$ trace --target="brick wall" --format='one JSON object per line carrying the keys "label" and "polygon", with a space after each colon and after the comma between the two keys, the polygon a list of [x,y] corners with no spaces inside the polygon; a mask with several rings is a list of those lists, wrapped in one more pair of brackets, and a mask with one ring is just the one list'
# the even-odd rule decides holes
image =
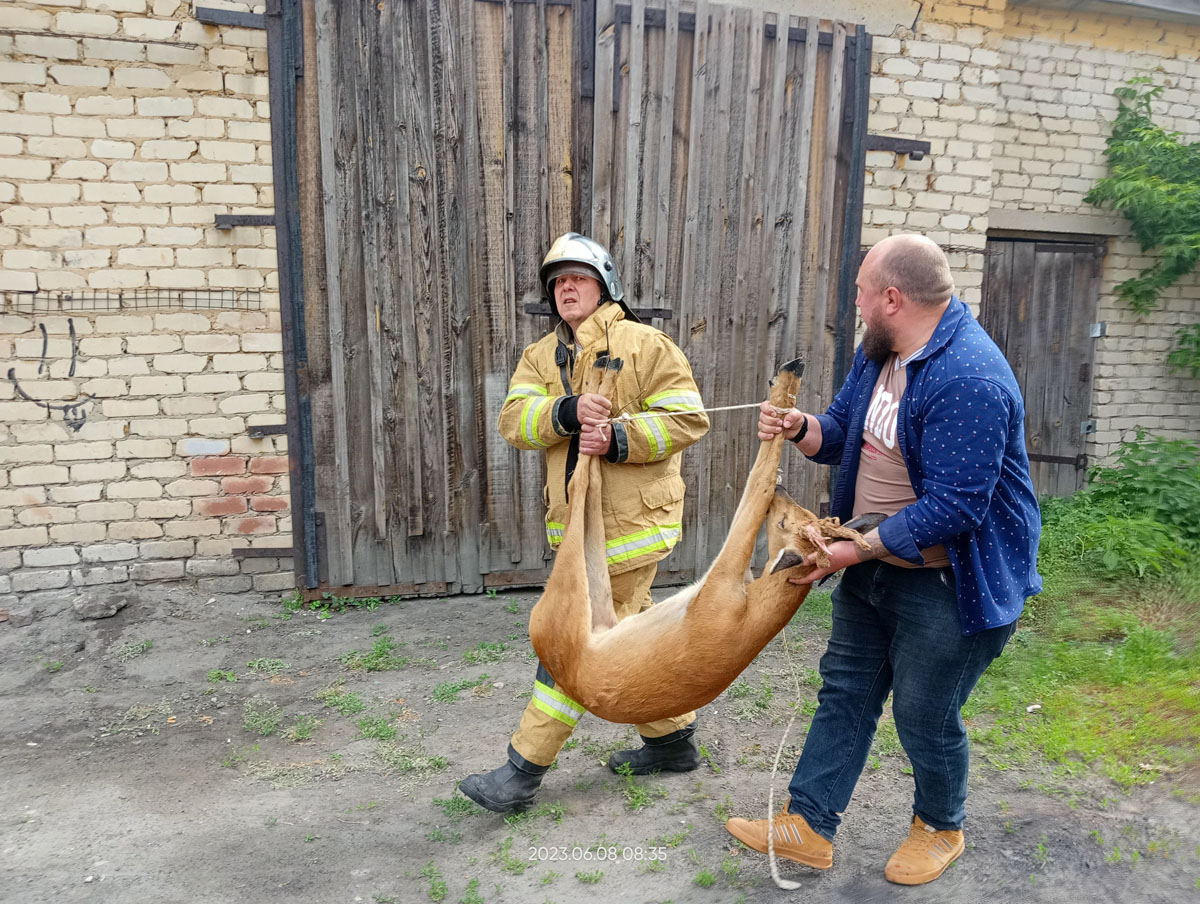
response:
{"label": "brick wall", "polygon": [[[1103,151],[1119,106],[1113,92],[1133,76],[1150,75],[1167,87],[1156,110],[1158,123],[1194,142],[1200,135],[1200,25],[1103,15],[1073,16],[1063,11],[1015,5],[1008,10],[995,43],[1001,59],[998,69],[1000,103],[995,131],[995,209],[1021,211],[1033,229],[1043,214],[1091,215],[1103,213],[1083,201],[1084,194],[1108,171]],[[1097,341],[1093,407],[1098,423],[1088,452],[1104,459],[1139,426],[1160,435],[1195,439],[1200,418],[1200,381],[1168,372],[1165,359],[1180,325],[1200,322],[1200,275],[1193,273],[1165,292],[1159,310],[1140,318],[1115,296],[1114,287],[1152,262],[1123,227],[1109,242],[1109,253],[1104,262],[1098,318],[1107,322],[1108,336]]]}
{"label": "brick wall", "polygon": [[[23,314],[8,295],[0,316],[0,358],[16,380],[0,382],[0,598],[63,587],[195,576],[210,590],[291,587],[290,556],[240,560],[229,555],[235,545],[291,546],[286,446],[283,437],[248,438],[247,426],[285,420],[273,228],[215,229],[215,214],[273,212],[265,31],[201,25],[179,0],[5,0],[0,5],[0,294],[32,291],[257,290],[260,310],[125,309],[102,313],[66,305]],[[250,10],[251,5],[215,1],[204,5]]]}
{"label": "brick wall", "polygon": [[1093,407],[1098,429],[1087,450],[1096,459],[1109,461],[1120,440],[1139,425],[1161,435],[1194,437],[1200,414],[1200,382],[1169,373],[1164,360],[1179,326],[1200,321],[1200,278],[1194,274],[1167,292],[1160,310],[1140,319],[1115,297],[1113,287],[1148,263],[1123,223],[1084,203],[1083,196],[1107,170],[1102,151],[1118,106],[1112,92],[1130,76],[1154,72],[1171,87],[1163,95],[1164,124],[1189,136],[1200,134],[1200,26],[1051,10],[999,0],[946,0],[926,5],[914,28],[898,25],[891,35],[875,36],[869,131],[931,142],[930,156],[919,162],[887,152],[868,152],[863,239],[867,245],[895,232],[914,231],[929,235],[948,249],[960,296],[977,311],[981,299],[986,238],[999,212],[1019,212],[1019,229],[1060,232],[1113,233],[1104,264],[1098,317],[1108,322],[1108,336],[1097,343]]}

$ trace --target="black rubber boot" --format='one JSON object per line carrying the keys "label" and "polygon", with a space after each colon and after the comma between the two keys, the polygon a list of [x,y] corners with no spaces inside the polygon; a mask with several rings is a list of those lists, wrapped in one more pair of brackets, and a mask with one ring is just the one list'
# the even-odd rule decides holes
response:
{"label": "black rubber boot", "polygon": [[633,775],[642,775],[662,771],[688,772],[696,769],[701,761],[699,750],[693,738],[695,723],[685,728],[659,738],[642,738],[644,746],[639,749],[618,751],[609,758],[608,767],[617,773],[624,764],[629,764]]}
{"label": "black rubber boot", "polygon": [[499,813],[506,813],[524,810],[534,800],[548,766],[539,766],[526,760],[517,753],[510,744],[508,750],[509,758],[501,767],[488,773],[468,775],[459,785],[459,789],[468,797],[484,808]]}

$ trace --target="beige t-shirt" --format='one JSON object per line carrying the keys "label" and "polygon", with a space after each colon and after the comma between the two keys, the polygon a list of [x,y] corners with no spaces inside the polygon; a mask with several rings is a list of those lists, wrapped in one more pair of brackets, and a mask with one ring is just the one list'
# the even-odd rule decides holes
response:
{"label": "beige t-shirt", "polygon": [[[853,516],[875,511],[891,516],[917,500],[897,440],[897,424],[899,404],[907,383],[906,368],[900,364],[898,356],[894,353],[883,364],[880,376],[874,389],[865,421],[859,468],[857,475]],[[943,544],[922,550],[926,567],[943,567],[950,563]],[[904,567],[921,567],[889,554],[883,561]]]}

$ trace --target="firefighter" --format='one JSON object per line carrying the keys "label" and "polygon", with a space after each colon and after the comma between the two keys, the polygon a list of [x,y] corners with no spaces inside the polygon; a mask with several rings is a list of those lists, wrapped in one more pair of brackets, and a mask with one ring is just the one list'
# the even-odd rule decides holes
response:
{"label": "firefighter", "polygon": [[[687,359],[664,333],[641,323],[628,307],[614,261],[604,246],[573,231],[554,241],[540,268],[540,281],[558,319],[554,330],[524,350],[500,414],[498,428],[510,445],[546,454],[546,538],[553,549],[561,542],[567,515],[567,485],[581,454],[604,457],[603,501],[608,567],[617,619],[641,612],[652,604],[650,589],[659,563],[680,540],[685,486],[680,474],[680,452],[706,434],[709,424]],[[585,710],[557,687],[553,677],[539,662],[532,697],[509,744],[507,761],[493,772],[470,775],[459,784],[462,791],[481,806],[500,813],[521,809],[533,800],[543,778]],[[694,735],[696,715],[691,712],[637,727],[644,746],[614,753],[607,764],[614,772],[627,763],[634,774],[695,769],[701,762]],[[600,394],[580,392],[586,373],[602,354],[623,360],[612,404]],[[612,415],[646,411],[671,412],[674,416],[609,422]]]}

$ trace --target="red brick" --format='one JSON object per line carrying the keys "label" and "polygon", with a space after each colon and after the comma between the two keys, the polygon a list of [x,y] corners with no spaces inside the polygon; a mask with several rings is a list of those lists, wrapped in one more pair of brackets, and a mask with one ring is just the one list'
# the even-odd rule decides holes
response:
{"label": "red brick", "polygon": [[245,473],[246,461],[245,456],[220,456],[214,457],[195,458],[191,462],[191,470],[192,476],[197,477],[223,475],[240,475]]}
{"label": "red brick", "polygon": [[287,473],[289,469],[289,456],[260,456],[251,460],[250,469],[252,474],[276,474]]}
{"label": "red brick", "polygon": [[274,485],[274,478],[269,476],[255,476],[251,477],[226,477],[221,480],[221,492],[233,495],[244,494],[260,494],[267,493]]}
{"label": "red brick", "polygon": [[251,500],[251,508],[257,512],[271,512],[287,510],[290,505],[289,497],[282,495],[255,496]]}
{"label": "red brick", "polygon": [[246,497],[240,496],[225,496],[212,498],[196,499],[193,504],[195,513],[202,516],[211,517],[217,517],[245,513],[247,509]]}
{"label": "red brick", "polygon": [[231,519],[229,525],[234,532],[241,534],[264,533],[274,533],[277,529],[277,522],[274,516],[260,516],[235,519]]}

